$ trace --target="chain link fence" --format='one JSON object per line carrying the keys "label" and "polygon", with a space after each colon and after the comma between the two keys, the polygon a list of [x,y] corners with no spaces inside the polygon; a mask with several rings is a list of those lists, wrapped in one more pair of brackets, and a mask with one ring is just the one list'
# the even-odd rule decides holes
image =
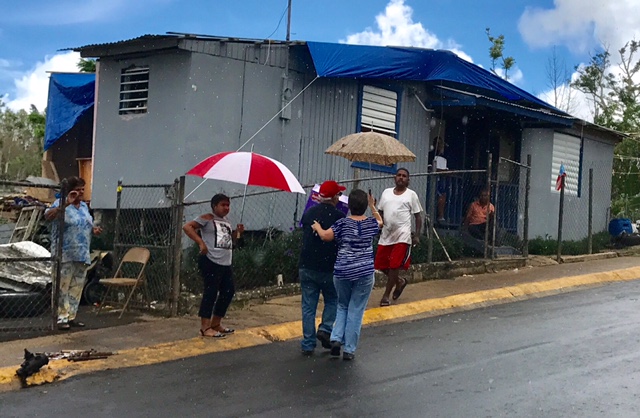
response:
{"label": "chain link fence", "polygon": [[[57,261],[61,252],[61,244],[58,248],[50,249],[50,229],[43,219],[47,201],[52,201],[57,190],[60,190],[60,185],[0,181],[0,189],[2,193],[0,227],[0,339],[13,338],[17,335],[32,335],[55,328],[57,320],[57,296],[59,289],[59,270]],[[63,223],[65,219],[61,218],[53,222]]]}
{"label": "chain link fence", "polygon": [[550,187],[558,196],[558,211],[554,214],[557,218],[558,232],[555,241],[549,237],[538,237],[531,244],[537,251],[539,246],[544,246],[538,252],[551,253],[550,248],[555,248],[558,261],[564,255],[570,255],[589,254],[603,250],[611,244],[611,238],[607,229],[611,214],[610,200],[611,194],[611,163],[602,161],[583,161],[582,164],[564,163],[564,169],[565,175],[554,179],[552,174]]}
{"label": "chain link fence", "polygon": [[[531,226],[529,216],[529,195],[531,188],[531,160],[522,163],[503,158],[492,161],[489,154],[486,166],[494,169],[463,170],[426,173],[410,173],[410,186],[418,195],[424,206],[421,244],[411,252],[414,263],[454,260],[467,257],[525,256],[548,252],[543,246],[556,242],[553,236],[531,238]],[[127,249],[137,246],[149,248],[152,254],[147,273],[150,300],[146,302],[142,293],[135,300],[141,308],[149,301],[153,310],[175,315],[181,297],[194,297],[201,292],[201,279],[197,267],[198,247],[182,234],[182,224],[211,211],[210,200],[184,201],[184,177],[173,184],[159,185],[119,185],[114,244],[116,259],[120,259]],[[269,190],[230,196],[231,204],[230,220],[234,227],[241,222],[245,228],[243,244],[234,250],[234,281],[238,290],[249,290],[265,286],[298,281],[298,261],[302,240],[299,222],[306,208],[314,185],[306,185],[306,195]],[[571,221],[559,225],[565,237],[584,239],[606,229],[609,209],[593,204],[589,210],[589,189],[592,203],[596,194],[610,193],[610,175],[603,175],[606,167],[586,161],[582,167],[584,173],[577,186],[570,182],[567,190],[580,190],[580,195],[564,199],[564,213],[571,212]],[[465,233],[465,216],[470,205],[489,184],[490,198],[496,209],[495,223],[489,223],[484,236],[475,237]],[[356,188],[369,191],[378,199],[385,188],[394,187],[393,173],[363,178],[372,172],[355,170],[356,178],[336,180],[351,190]],[[581,252],[596,251],[596,245]]]}
{"label": "chain link fence", "polygon": [[[115,218],[115,225],[113,229],[113,250],[116,263],[120,262],[127,251],[136,247],[148,248],[151,256],[144,269],[144,283],[129,303],[129,307],[149,309],[162,314],[174,314],[177,310],[177,276],[174,271],[179,266],[181,249],[175,244],[180,241],[175,237],[181,233],[181,206],[177,202],[182,200],[184,184],[177,180],[172,184],[118,184]],[[119,307],[123,305],[130,289],[122,289],[111,293],[105,303]],[[124,270],[124,277],[135,277],[137,271]],[[124,268],[141,268],[125,265]]]}

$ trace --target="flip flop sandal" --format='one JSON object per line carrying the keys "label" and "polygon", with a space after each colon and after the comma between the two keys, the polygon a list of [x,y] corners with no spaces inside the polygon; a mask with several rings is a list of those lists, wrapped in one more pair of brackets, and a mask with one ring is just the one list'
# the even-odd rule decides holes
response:
{"label": "flip flop sandal", "polygon": [[226,336],[226,334],[219,332],[214,333],[216,334],[210,335],[206,334],[206,331],[214,329],[210,327],[204,330],[200,329],[200,334],[202,337],[209,338],[225,338]]}
{"label": "flip flop sandal", "polygon": [[383,298],[380,302],[380,306],[383,307],[385,307],[390,306],[390,302],[389,299],[385,298]]}
{"label": "flip flop sandal", "polygon": [[219,333],[226,334],[231,334],[235,332],[235,330],[230,328],[222,327],[220,328],[222,329],[216,329]]}
{"label": "flip flop sandal", "polygon": [[393,300],[397,300],[401,295],[405,288],[408,284],[408,281],[405,279],[403,279],[404,281],[403,285],[398,288],[394,291],[392,296]]}

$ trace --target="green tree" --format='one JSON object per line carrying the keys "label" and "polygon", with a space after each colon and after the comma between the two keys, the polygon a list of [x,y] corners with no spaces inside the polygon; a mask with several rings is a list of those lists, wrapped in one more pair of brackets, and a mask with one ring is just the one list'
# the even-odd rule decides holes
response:
{"label": "green tree", "polygon": [[6,107],[4,103],[0,100],[0,178],[8,180],[22,180],[30,175],[40,176],[41,172],[41,162],[42,157],[45,125],[45,114],[38,111],[36,107],[32,105],[29,112],[22,110],[14,111]]}
{"label": "green tree", "polygon": [[80,59],[77,64],[77,67],[80,72],[91,73],[95,73],[96,71],[96,60],[92,59],[90,59],[80,58]]}
{"label": "green tree", "polygon": [[509,70],[515,65],[515,59],[510,56],[505,57],[504,54],[505,42],[505,38],[502,34],[497,37],[492,36],[490,32],[490,28],[486,28],[486,34],[491,45],[489,49],[489,55],[491,59],[491,70],[494,74],[499,75],[496,69],[498,62],[504,73],[504,77],[507,81],[509,79],[508,74]]}
{"label": "green tree", "polygon": [[591,104],[593,113],[593,123],[629,134],[630,135],[616,146],[612,184],[613,214],[619,213],[626,206],[626,202],[629,198],[640,194],[640,147],[638,133],[640,126],[640,85],[635,82],[640,75],[640,61],[638,57],[640,46],[639,41],[631,40],[618,50],[619,58],[617,66],[612,64],[611,55],[608,47],[594,54],[587,65],[575,67],[579,77],[571,85],[586,95]]}

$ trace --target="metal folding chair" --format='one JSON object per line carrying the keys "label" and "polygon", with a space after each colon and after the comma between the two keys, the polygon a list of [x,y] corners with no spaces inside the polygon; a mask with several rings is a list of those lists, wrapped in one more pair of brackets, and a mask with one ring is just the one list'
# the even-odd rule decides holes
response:
{"label": "metal folding chair", "polygon": [[[100,279],[99,283],[107,287],[104,295],[96,315],[99,314],[110,292],[114,288],[131,288],[119,318],[121,318],[125,311],[134,293],[140,285],[144,285],[145,298],[148,304],[148,296],[147,285],[144,274],[145,267],[150,257],[150,253],[148,249],[139,247],[133,247],[127,251],[122,259],[118,268],[112,278],[104,279]],[[123,271],[123,267],[126,263],[136,263],[140,264],[138,273],[135,278],[122,277]]]}

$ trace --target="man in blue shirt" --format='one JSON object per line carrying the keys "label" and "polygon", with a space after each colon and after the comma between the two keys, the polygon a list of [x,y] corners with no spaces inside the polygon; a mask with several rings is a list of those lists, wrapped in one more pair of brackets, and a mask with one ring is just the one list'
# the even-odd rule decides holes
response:
{"label": "man in blue shirt", "polygon": [[[320,203],[308,209],[303,215],[301,221],[303,232],[302,248],[299,261],[299,275],[302,294],[302,314],[303,336],[301,347],[303,355],[312,355],[316,345],[316,339],[320,341],[323,348],[331,349],[330,337],[336,316],[337,304],[337,294],[333,281],[333,272],[338,250],[336,242],[323,242],[310,226],[317,220],[324,230],[330,228],[337,220],[345,217],[344,213],[336,208],[340,195],[346,188],[339,185],[333,180],[329,180],[322,183],[319,192]],[[321,323],[316,333],[315,320],[320,293],[323,295],[324,305]]]}

